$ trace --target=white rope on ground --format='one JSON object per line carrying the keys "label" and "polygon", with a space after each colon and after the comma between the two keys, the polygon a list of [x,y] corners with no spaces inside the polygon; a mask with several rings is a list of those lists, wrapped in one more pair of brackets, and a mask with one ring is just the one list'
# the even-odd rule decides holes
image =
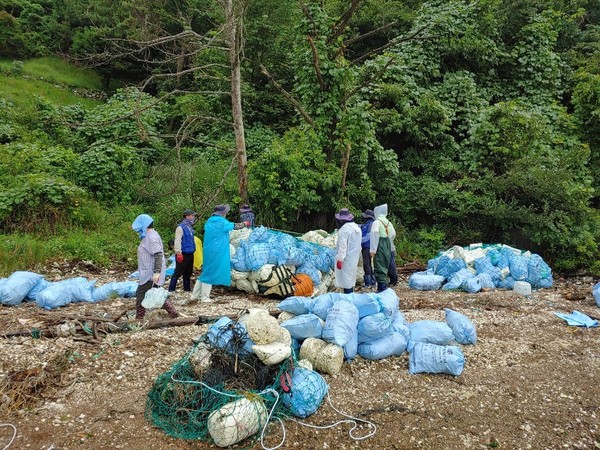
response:
{"label": "white rope on ground", "polygon": [[13,424],[7,423],[2,423],[1,425],[0,423],[0,427],[12,427],[13,429],[13,435],[10,441],[9,442],[2,450],[6,450],[11,446],[13,442],[16,437],[17,433],[17,429]]}

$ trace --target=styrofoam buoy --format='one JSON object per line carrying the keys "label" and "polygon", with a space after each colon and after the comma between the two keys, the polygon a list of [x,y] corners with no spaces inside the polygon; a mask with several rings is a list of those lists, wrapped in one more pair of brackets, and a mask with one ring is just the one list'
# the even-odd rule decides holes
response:
{"label": "styrofoam buoy", "polygon": [[233,402],[228,403],[219,409],[211,413],[207,420],[207,425],[208,431],[215,444],[220,447],[227,447],[237,443],[250,436],[258,432],[264,425],[267,419],[267,410],[263,402],[257,399],[250,400],[247,398],[241,398]]}
{"label": "styrofoam buoy", "polygon": [[315,338],[307,338],[303,343],[300,349],[300,359],[306,359],[311,363],[314,369],[324,373],[335,374],[340,371],[343,363],[344,353],[342,348],[334,344],[330,344],[322,340]]}

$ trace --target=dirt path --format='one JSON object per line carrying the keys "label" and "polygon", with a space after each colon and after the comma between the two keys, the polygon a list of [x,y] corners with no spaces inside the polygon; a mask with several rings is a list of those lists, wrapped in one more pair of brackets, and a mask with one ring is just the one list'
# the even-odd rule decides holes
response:
{"label": "dirt path", "polygon": [[[586,329],[572,328],[553,315],[553,311],[570,312],[576,309],[593,316],[600,316],[591,294],[593,279],[558,281],[555,288],[534,293],[529,299],[508,291],[495,291],[476,294],[410,291],[404,282],[397,288],[402,310],[409,322],[423,319],[444,320],[443,308],[451,307],[467,315],[477,326],[479,340],[476,346],[462,346],[467,363],[460,377],[441,375],[409,375],[407,355],[379,361],[368,361],[358,358],[335,376],[326,376],[334,406],[346,413],[373,421],[378,427],[376,436],[356,443],[348,435],[349,425],[320,430],[303,427],[291,421],[286,422],[286,440],[283,448],[461,449],[466,448],[600,448],[600,328]],[[194,449],[211,448],[210,444],[172,439],[144,419],[145,398],[155,379],[181,357],[190,346],[194,337],[206,331],[206,325],[175,328],[112,335],[100,345],[75,342],[71,338],[37,339],[22,337],[0,340],[0,380],[12,371],[57,365],[57,356],[67,354],[64,370],[54,380],[59,388],[49,388],[34,395],[39,401],[15,414],[0,413],[0,423],[13,423],[19,431],[10,449]],[[235,292],[216,291],[217,304],[185,306],[186,295],[176,294],[175,301],[181,311],[189,315],[216,315],[234,313],[240,308],[253,307],[272,308],[277,303]],[[33,325],[41,312],[35,305],[25,304],[19,307],[0,307],[0,331]],[[77,304],[47,313],[59,317],[65,313],[117,315],[133,305],[133,301],[121,299],[94,304]],[[343,418],[325,403],[306,423],[324,425]],[[274,447],[281,439],[281,432],[274,426],[265,443]],[[0,427],[0,449],[9,442],[13,430]],[[0,407],[6,399],[0,391]]]}

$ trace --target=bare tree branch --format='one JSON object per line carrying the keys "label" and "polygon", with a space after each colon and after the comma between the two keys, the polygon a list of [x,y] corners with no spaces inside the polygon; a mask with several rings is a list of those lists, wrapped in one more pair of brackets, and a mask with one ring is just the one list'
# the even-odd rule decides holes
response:
{"label": "bare tree branch", "polygon": [[313,59],[313,63],[315,70],[317,78],[321,87],[321,91],[325,91],[326,86],[323,78],[321,72],[320,67],[317,50],[314,42],[310,35],[307,35],[307,39],[310,45],[312,51]]}
{"label": "bare tree branch", "polygon": [[408,36],[401,36],[397,38],[391,40],[386,44],[378,48],[374,49],[359,57],[351,61],[353,65],[363,61],[370,57],[374,55],[382,52],[387,49],[400,43],[418,39],[422,40],[427,39],[431,39],[431,36],[418,36],[430,26],[427,24],[417,30]]}
{"label": "bare tree branch", "polygon": [[337,38],[343,34],[349,22],[360,3],[362,0],[352,0],[352,3],[346,11],[334,26],[334,32],[327,40],[328,44],[333,43]]}
{"label": "bare tree branch", "polygon": [[282,95],[292,104],[301,115],[307,123],[314,127],[314,121],[306,112],[303,108],[301,104],[276,81],[263,64],[259,64],[260,70],[269,80]]}
{"label": "bare tree branch", "polygon": [[396,60],[395,56],[392,56],[383,67],[372,76],[359,85],[357,86],[344,96],[342,103],[344,104],[352,97],[356,94],[362,89],[370,85],[375,81],[379,79],[385,72],[390,65]]}
{"label": "bare tree branch", "polygon": [[363,34],[347,40],[342,44],[346,47],[355,43],[361,41],[398,24],[397,20],[396,22],[391,22],[380,27]]}

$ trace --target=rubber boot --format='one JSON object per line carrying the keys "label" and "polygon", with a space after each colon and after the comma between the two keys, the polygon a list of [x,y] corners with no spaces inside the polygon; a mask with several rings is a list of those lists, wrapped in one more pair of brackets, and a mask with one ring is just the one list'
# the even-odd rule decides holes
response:
{"label": "rubber boot", "polygon": [[371,287],[376,285],[376,280],[374,275],[372,273],[370,276],[370,284],[369,286]]}
{"label": "rubber boot", "polygon": [[200,301],[204,303],[209,303],[213,301],[210,299],[210,295],[212,288],[212,284],[202,283],[201,288],[200,297]]}
{"label": "rubber boot", "polygon": [[162,308],[166,310],[171,318],[175,318],[179,317],[179,315],[175,308],[175,306],[168,300],[166,300],[162,307]]}
{"label": "rubber boot", "polygon": [[185,292],[191,292],[191,281],[189,277],[183,277],[183,287]]}
{"label": "rubber boot", "polygon": [[373,286],[372,275],[368,274],[365,274],[364,277],[364,285],[366,288],[369,287]]}
{"label": "rubber boot", "polygon": [[173,276],[172,276],[170,280],[169,286],[168,289],[169,292],[173,292],[175,291],[178,279],[177,277]]}
{"label": "rubber boot", "polygon": [[344,288],[343,290],[344,294],[349,294],[354,292],[353,289],[354,288],[350,288],[348,289]]}
{"label": "rubber boot", "polygon": [[387,283],[378,283],[377,289],[377,293],[381,292],[387,289],[388,288]]}

